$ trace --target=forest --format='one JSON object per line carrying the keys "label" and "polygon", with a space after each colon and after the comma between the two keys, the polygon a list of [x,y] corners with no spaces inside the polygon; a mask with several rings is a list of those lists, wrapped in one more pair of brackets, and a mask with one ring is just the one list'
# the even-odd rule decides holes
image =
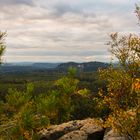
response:
{"label": "forest", "polygon": [[[140,39],[139,35],[133,34],[125,35],[121,35],[117,33],[111,33],[108,45],[110,45],[110,51],[114,57],[116,57],[118,61],[117,66],[112,63],[110,64],[97,65],[95,70],[90,70],[87,66],[87,69],[82,71],[77,68],[75,63],[70,64],[60,64],[59,69],[51,70],[30,70],[23,72],[11,72],[4,73],[4,68],[0,73],[0,140],[39,140],[38,132],[44,128],[55,124],[59,124],[73,120],[81,120],[89,117],[94,118],[101,118],[103,127],[106,128],[112,128],[121,134],[128,135],[134,140],[140,140],[140,66]],[[0,60],[2,64],[2,57],[6,47],[4,40],[8,34],[4,32],[0,32]],[[140,8],[136,5],[136,12],[139,19]],[[1,69],[3,67],[1,63]]]}

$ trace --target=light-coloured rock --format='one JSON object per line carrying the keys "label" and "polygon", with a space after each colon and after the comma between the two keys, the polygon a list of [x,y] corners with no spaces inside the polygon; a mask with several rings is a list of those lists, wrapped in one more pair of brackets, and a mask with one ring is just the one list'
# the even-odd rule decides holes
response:
{"label": "light-coloured rock", "polygon": [[40,140],[64,140],[64,139],[68,140],[72,139],[70,140],[93,140],[91,139],[100,140],[102,137],[103,139],[104,130],[101,126],[97,125],[96,120],[94,119],[89,118],[89,119],[82,120],[78,120],[72,121],[58,125],[54,125],[41,131],[40,132],[40,136],[41,136]]}
{"label": "light-coloured rock", "polygon": [[76,130],[78,131],[73,131],[61,137],[59,140],[87,140],[87,134],[83,131],[82,131]]}
{"label": "light-coloured rock", "polygon": [[103,140],[133,140],[129,137],[121,136],[121,135],[116,132],[115,132],[111,129],[107,129],[105,133],[104,138]]}
{"label": "light-coloured rock", "polygon": [[39,134],[40,134],[40,140],[133,140],[129,137],[121,136],[121,135],[115,132],[111,129],[106,129],[104,133],[104,129],[98,124],[96,119],[87,118],[89,119],[82,120],[78,120],[72,121],[58,125],[53,125],[47,128],[42,130]]}
{"label": "light-coloured rock", "polygon": [[90,121],[92,122],[87,122],[84,126],[80,128],[80,130],[85,132],[87,134],[91,134],[98,131],[102,131],[104,129],[102,127],[98,125],[94,122]]}

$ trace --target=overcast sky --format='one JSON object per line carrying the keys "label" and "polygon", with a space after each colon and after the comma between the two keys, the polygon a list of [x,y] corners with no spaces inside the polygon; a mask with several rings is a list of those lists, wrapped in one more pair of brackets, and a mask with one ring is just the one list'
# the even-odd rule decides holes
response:
{"label": "overcast sky", "polygon": [[130,33],[128,32],[138,33],[139,31],[138,21],[135,15],[134,11],[135,7],[135,3],[140,3],[138,0],[0,0],[0,31],[7,31],[7,37],[5,41],[7,46],[6,51],[4,58],[4,62],[58,62],[75,61],[79,62],[88,61],[103,61],[105,62],[110,61],[110,54],[108,51],[108,46],[104,45],[109,41],[109,34],[113,32]]}

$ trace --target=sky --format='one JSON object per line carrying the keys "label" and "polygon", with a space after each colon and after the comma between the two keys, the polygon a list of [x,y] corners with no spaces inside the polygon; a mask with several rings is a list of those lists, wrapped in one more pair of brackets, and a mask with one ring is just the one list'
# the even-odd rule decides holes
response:
{"label": "sky", "polygon": [[138,21],[134,12],[135,8],[135,3],[140,4],[140,1],[136,0],[0,0],[0,31],[7,31],[7,36],[5,40],[6,46],[6,51],[4,57],[4,62],[66,62],[71,61],[82,62],[95,61],[110,62],[111,58],[111,55],[108,50],[110,47],[105,44],[110,40],[109,35],[114,32],[125,33],[139,33]]}

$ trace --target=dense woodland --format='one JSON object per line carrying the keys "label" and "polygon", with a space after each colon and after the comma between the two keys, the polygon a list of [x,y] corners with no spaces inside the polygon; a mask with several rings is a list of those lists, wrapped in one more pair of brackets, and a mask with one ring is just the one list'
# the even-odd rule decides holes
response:
{"label": "dense woodland", "polygon": [[[79,64],[70,62],[71,63],[63,63],[59,65],[56,67],[49,69],[46,63],[42,64],[41,63],[30,65],[32,66],[12,66],[7,65],[1,66],[0,71],[0,76],[1,74],[0,80],[1,84],[0,86],[0,90],[1,94],[0,95],[2,99],[8,92],[8,89],[11,88],[16,88],[20,90],[26,90],[26,85],[29,83],[33,83],[34,85],[34,93],[37,94],[42,93],[46,93],[49,89],[53,88],[53,83],[60,78],[61,78],[66,75],[70,67],[76,68],[75,78],[79,80],[78,87],[79,89],[86,88],[90,90],[93,94],[97,94],[98,90],[99,87],[103,87],[105,83],[101,80],[99,80],[98,68],[105,68],[109,67],[109,64],[98,62],[93,62],[81,64],[79,65],[84,65],[84,69],[78,68]],[[35,66],[38,65],[40,66]]]}
{"label": "dense woodland", "polygon": [[[132,139],[136,140],[140,139],[139,131],[140,129],[140,94],[140,71],[140,36],[132,34],[128,35],[120,35],[116,32],[110,36],[112,40],[108,43],[111,47],[111,52],[118,60],[118,65],[117,67],[112,64],[108,65],[105,67],[97,67],[100,69],[93,71],[80,71],[76,68],[74,62],[72,67],[65,69],[64,65],[61,65],[62,70],[52,71],[39,71],[20,73],[1,73],[0,82],[0,139],[5,140],[37,140],[38,138],[37,131],[52,124],[59,124],[71,120],[88,118],[89,117],[102,118],[102,124],[105,128],[110,127],[122,134],[129,135]],[[5,49],[4,39],[6,34],[2,32],[0,34],[0,43],[1,49],[0,53],[1,59]],[[136,5],[136,12],[139,18],[140,9]]]}

